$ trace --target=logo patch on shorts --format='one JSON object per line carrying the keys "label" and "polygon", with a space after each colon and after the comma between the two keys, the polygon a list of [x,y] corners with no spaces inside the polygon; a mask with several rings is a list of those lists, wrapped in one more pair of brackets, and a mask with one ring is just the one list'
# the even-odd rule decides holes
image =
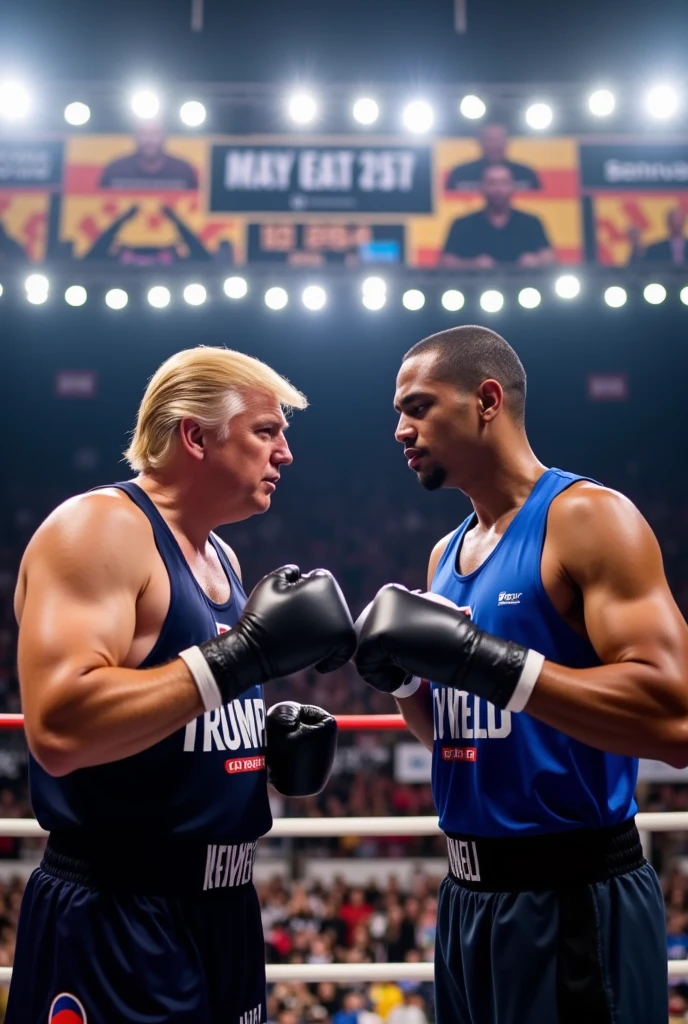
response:
{"label": "logo patch on shorts", "polygon": [[265,756],[259,754],[259,756],[236,758],[226,760],[225,765],[226,772],[230,774],[254,771],[265,769],[266,765]]}
{"label": "logo patch on shorts", "polygon": [[48,1024],[87,1024],[87,1017],[86,1012],[80,1000],[71,994],[67,993],[60,993],[53,1001],[49,1011]]}

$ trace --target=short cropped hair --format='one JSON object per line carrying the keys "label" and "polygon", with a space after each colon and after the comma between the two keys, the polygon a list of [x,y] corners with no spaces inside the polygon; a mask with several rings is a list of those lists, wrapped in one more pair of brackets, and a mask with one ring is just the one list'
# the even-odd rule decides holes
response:
{"label": "short cropped hair", "polygon": [[199,346],[175,353],[161,365],[149,381],[139,408],[131,442],[124,455],[131,468],[139,472],[160,468],[168,459],[182,419],[190,416],[204,428],[216,431],[219,441],[225,441],[229,432],[229,421],[244,409],[244,394],[256,391],[273,395],[285,411],[307,408],[307,399],[289,381],[260,360],[237,351],[221,348]]}
{"label": "short cropped hair", "polygon": [[412,357],[427,353],[436,353],[436,362],[432,372],[437,379],[455,384],[459,390],[473,392],[486,380],[493,379],[500,383],[505,393],[506,405],[514,420],[522,426],[525,420],[526,375],[523,365],[514,350],[503,337],[488,328],[474,325],[467,325],[446,330],[432,335],[416,343],[403,357],[403,362]]}

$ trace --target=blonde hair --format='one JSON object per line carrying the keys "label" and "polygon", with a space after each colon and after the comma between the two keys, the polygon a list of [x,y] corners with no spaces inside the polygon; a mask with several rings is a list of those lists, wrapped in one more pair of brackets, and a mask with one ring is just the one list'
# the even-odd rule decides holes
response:
{"label": "blonde hair", "polygon": [[221,442],[228,436],[230,419],[245,409],[243,393],[257,391],[273,395],[285,411],[307,408],[307,399],[283,377],[262,361],[237,351],[221,348],[200,346],[178,352],[163,363],[149,381],[139,408],[131,443],[123,455],[133,470],[140,472],[161,467],[167,460],[181,420],[190,416],[206,429],[215,430]]}

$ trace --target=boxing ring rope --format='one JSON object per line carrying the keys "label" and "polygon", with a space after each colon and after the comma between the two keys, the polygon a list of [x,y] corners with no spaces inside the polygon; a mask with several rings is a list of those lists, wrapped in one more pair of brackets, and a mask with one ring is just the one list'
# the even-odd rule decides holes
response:
{"label": "boxing ring rope", "polygon": [[[298,838],[412,836],[427,836],[441,834],[436,816],[399,817],[291,818],[276,819],[266,838]],[[404,980],[433,981],[433,963],[371,963],[365,964],[305,964],[267,965],[267,982],[290,981],[308,983],[326,981],[343,983]],[[401,715],[349,715],[335,716],[341,730],[403,730],[406,725]],[[688,812],[637,813],[636,817],[638,830],[648,832],[688,830]],[[0,818],[0,836],[18,838],[45,838],[48,834],[33,818]],[[23,729],[23,714],[0,714],[0,731]],[[668,978],[688,978],[688,959],[668,961]],[[0,984],[8,984],[11,978],[12,968],[0,966]]]}

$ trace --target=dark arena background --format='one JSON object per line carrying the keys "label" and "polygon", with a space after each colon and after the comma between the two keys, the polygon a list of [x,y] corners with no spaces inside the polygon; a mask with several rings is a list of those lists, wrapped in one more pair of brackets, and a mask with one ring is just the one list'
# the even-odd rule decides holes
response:
{"label": "dark arena background", "polygon": [[[246,590],[278,565],[324,566],[336,574],[355,617],[387,581],[424,589],[429,552],[471,509],[459,491],[425,492],[409,471],[395,438],[394,381],[403,353],[425,335],[466,323],[496,329],[516,350],[528,373],[527,429],[540,461],[591,477],[630,496],[657,533],[675,602],[688,613],[688,489],[686,485],[688,354],[688,10],[684,2],[555,4],[548,0],[349,1],[346,5],[188,0],[88,3],[83,0],[5,0],[0,6],[0,434],[3,438],[0,517],[0,908],[0,968],[12,967],[22,891],[46,843],[32,821],[24,733],[10,716],[21,715],[13,595],[21,555],[38,524],[66,497],[131,475],[121,457],[147,380],[166,356],[193,345],[228,346],[265,360],[307,395],[310,408],[291,417],[292,466],[286,469],[269,513],[219,530],[240,556]],[[346,717],[330,784],[320,796],[291,801],[271,792],[276,829],[259,843],[255,873],[262,909],[269,974],[268,1017],[275,1024],[423,1024],[434,1020],[432,965],[439,884],[446,870],[446,849],[435,823],[428,754],[400,724],[393,699],[366,686],[351,665],[323,678],[310,670],[265,687],[268,704],[288,696]],[[644,850],[659,874],[666,902],[671,1021],[688,1021],[688,772],[655,761],[641,763],[637,797]]]}

